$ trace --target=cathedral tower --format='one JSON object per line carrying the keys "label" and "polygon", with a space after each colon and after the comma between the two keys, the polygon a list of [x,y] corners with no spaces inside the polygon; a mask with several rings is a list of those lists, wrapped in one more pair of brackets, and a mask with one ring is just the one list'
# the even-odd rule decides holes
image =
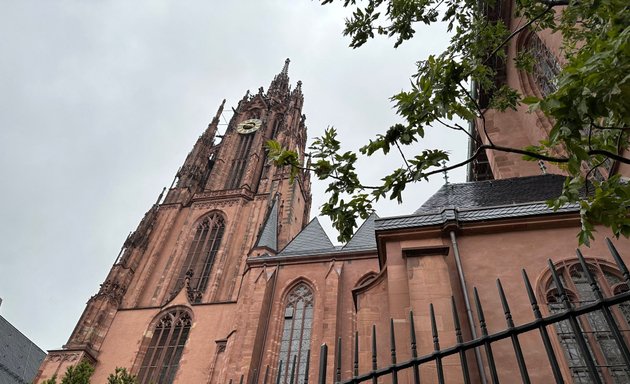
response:
{"label": "cathedral tower", "polygon": [[[289,81],[287,59],[280,73],[275,76],[266,92],[262,87],[253,95],[248,91],[238,103],[223,135],[218,135],[218,127],[225,105],[225,100],[186,158],[169,190],[160,196],[125,242],[119,256],[98,292],[90,298],[83,314],[63,349],[51,351],[40,369],[38,381],[64,372],[67,366],[84,358],[96,364],[94,382],[104,382],[110,367],[105,361],[128,367],[138,374],[141,382],[169,382],[176,373],[182,351],[178,346],[186,341],[193,319],[202,337],[188,344],[204,343],[221,338],[213,334],[214,321],[228,321],[238,316],[234,313],[248,257],[277,254],[308,222],[311,201],[309,173],[301,173],[290,183],[288,169],[278,168],[267,160],[265,142],[272,139],[297,152],[303,162],[306,139],[305,117],[302,113],[303,97],[300,81],[292,90]],[[161,336],[176,348],[169,353],[157,353]],[[163,372],[155,366],[169,367]],[[145,335],[134,342],[136,335]]]}

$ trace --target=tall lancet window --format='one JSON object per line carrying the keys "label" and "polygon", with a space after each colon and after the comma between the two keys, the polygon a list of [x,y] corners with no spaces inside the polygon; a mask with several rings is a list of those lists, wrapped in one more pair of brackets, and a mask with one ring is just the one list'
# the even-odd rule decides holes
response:
{"label": "tall lancet window", "polygon": [[[590,352],[602,381],[608,383],[630,383],[630,370],[625,366],[621,352],[601,311],[595,311],[579,317],[580,327]],[[557,268],[562,283],[573,306],[578,307],[592,303],[596,300],[586,274],[577,260],[563,262]],[[555,324],[557,335],[563,350],[573,383],[588,384],[593,382],[589,376],[585,360],[580,351],[576,337],[568,321],[564,320]],[[596,260],[591,260],[588,265],[589,270],[596,280],[603,294],[607,296],[627,291],[628,287],[618,271]],[[554,283],[548,280],[546,287],[546,299],[548,307],[551,313],[563,312],[565,308]],[[622,333],[628,332],[628,323],[630,319],[630,311],[627,304],[622,304],[616,308],[611,308]]]}
{"label": "tall lancet window", "polygon": [[251,146],[255,135],[251,133],[249,134],[245,134],[239,135],[239,141],[234,159],[229,176],[228,177],[226,185],[226,189],[235,189],[240,187],[242,177],[246,168],[248,158],[249,158]]}
{"label": "tall lancet window", "polygon": [[310,348],[310,344],[313,316],[313,294],[310,288],[304,283],[300,283],[289,293],[284,311],[284,320],[283,329],[278,366],[280,370],[280,383],[287,384],[291,381],[291,373],[295,364],[294,379],[293,383],[299,384],[304,383],[307,374],[306,369],[307,360]]}
{"label": "tall lancet window", "polygon": [[190,330],[192,321],[189,313],[182,309],[178,309],[169,312],[159,319],[156,325],[151,339],[141,364],[138,379],[140,384],[148,384],[152,383],[161,384],[169,384],[173,382]]}
{"label": "tall lancet window", "polygon": [[190,288],[194,302],[200,302],[201,298],[201,294],[205,291],[210,277],[210,273],[218,251],[224,233],[225,225],[223,217],[217,213],[213,213],[202,220],[197,227],[193,240],[188,250],[187,256],[181,271],[176,287],[180,290],[183,285],[187,274],[192,274],[190,281]]}

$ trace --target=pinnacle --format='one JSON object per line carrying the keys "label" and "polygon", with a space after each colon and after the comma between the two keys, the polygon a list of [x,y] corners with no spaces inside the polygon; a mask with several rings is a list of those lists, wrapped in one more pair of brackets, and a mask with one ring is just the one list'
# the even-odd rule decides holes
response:
{"label": "pinnacle", "polygon": [[288,57],[285,61],[284,67],[283,68],[281,72],[282,75],[288,76],[288,69],[290,61],[290,60]]}

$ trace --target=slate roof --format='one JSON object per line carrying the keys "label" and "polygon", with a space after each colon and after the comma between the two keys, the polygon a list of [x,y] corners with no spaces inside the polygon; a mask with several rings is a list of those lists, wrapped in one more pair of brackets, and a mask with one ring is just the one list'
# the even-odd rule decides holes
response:
{"label": "slate roof", "polygon": [[579,204],[568,204],[554,212],[544,201],[555,198],[561,193],[565,177],[560,175],[545,175],[465,183],[447,184],[443,186],[412,215],[387,218],[377,220],[375,224],[375,230],[399,229],[443,224],[452,220],[463,222],[470,222],[506,218],[524,217],[555,213],[579,212]]}
{"label": "slate roof", "polygon": [[544,175],[475,182],[445,184],[414,213],[418,214],[432,211],[448,206],[454,206],[460,209],[503,206],[544,201],[557,197],[561,193],[565,177],[560,175],[547,174]]}
{"label": "slate roof", "polygon": [[376,213],[372,213],[359,228],[355,233],[351,240],[341,249],[344,251],[356,250],[371,249],[376,249],[375,230],[375,220],[379,218],[379,217]]}
{"label": "slate roof", "polygon": [[309,254],[334,251],[338,249],[332,243],[323,229],[317,218],[314,218],[277,256],[284,256],[305,254]]}
{"label": "slate roof", "polygon": [[258,240],[256,244],[257,247],[266,247],[273,250],[277,250],[277,240],[278,218],[278,208],[277,199],[274,199],[273,204],[269,213],[266,219]]}
{"label": "slate roof", "polygon": [[462,222],[472,222],[486,220],[522,217],[556,213],[564,213],[579,212],[579,204],[568,204],[554,212],[546,203],[540,202],[517,205],[467,209],[460,209],[456,207],[446,207],[440,211],[380,219],[375,222],[375,230],[401,229],[443,224],[448,221],[455,220]]}
{"label": "slate roof", "polygon": [[0,315],[0,383],[5,384],[24,383],[24,384],[32,382],[46,353],[38,347]]}

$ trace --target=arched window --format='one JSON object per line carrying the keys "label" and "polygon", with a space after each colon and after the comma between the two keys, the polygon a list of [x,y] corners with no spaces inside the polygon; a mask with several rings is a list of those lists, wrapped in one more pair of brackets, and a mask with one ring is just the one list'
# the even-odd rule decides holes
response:
{"label": "arched window", "polygon": [[280,370],[280,383],[285,384],[289,383],[294,362],[295,362],[294,383],[299,384],[303,383],[307,374],[306,369],[306,364],[310,348],[310,344],[313,316],[313,294],[310,288],[304,283],[300,283],[292,289],[287,298],[287,302],[284,311],[284,320],[278,366]]}
{"label": "arched window", "polygon": [[534,64],[532,70],[531,75],[539,91],[543,97],[556,91],[557,87],[557,77],[561,69],[561,67],[558,60],[536,33],[532,32],[527,39],[523,48],[531,55]]}
{"label": "arched window", "polygon": [[[630,372],[624,363],[622,356],[610,329],[601,311],[595,311],[579,317],[580,325],[584,337],[603,382],[622,383],[630,383]],[[582,268],[578,260],[562,262],[557,268],[560,279],[567,292],[568,299],[577,307],[594,302],[596,298],[589,283],[586,273]],[[592,383],[584,360],[568,320],[555,323],[556,331],[566,359],[573,382],[581,384]],[[619,272],[611,267],[596,260],[589,260],[588,268],[596,280],[604,295],[612,295],[628,290],[628,286],[623,281]],[[550,280],[546,286],[546,302],[551,313],[563,312],[565,309],[554,283]],[[620,329],[625,332],[629,330],[628,324],[630,320],[630,307],[627,303],[619,306],[618,310],[612,308]]]}
{"label": "arched window", "polygon": [[221,242],[225,227],[224,219],[220,214],[215,213],[203,219],[197,227],[193,240],[188,250],[187,256],[181,271],[177,284],[177,289],[181,289],[187,274],[192,274],[190,281],[190,287],[193,298],[193,302],[200,302],[201,298],[201,294],[205,291],[209,280],[211,270]]}
{"label": "arched window", "polygon": [[138,380],[140,384],[169,384],[173,382],[186,341],[188,337],[192,321],[189,313],[183,309],[178,309],[167,313],[160,318],[156,325],[151,339],[141,364],[138,376]]}
{"label": "arched window", "polygon": [[247,134],[243,135],[238,135],[238,143],[229,176],[228,177],[226,185],[226,189],[234,189],[239,188],[243,174],[244,174],[248,159],[250,158],[250,152],[254,136],[254,134]]}

